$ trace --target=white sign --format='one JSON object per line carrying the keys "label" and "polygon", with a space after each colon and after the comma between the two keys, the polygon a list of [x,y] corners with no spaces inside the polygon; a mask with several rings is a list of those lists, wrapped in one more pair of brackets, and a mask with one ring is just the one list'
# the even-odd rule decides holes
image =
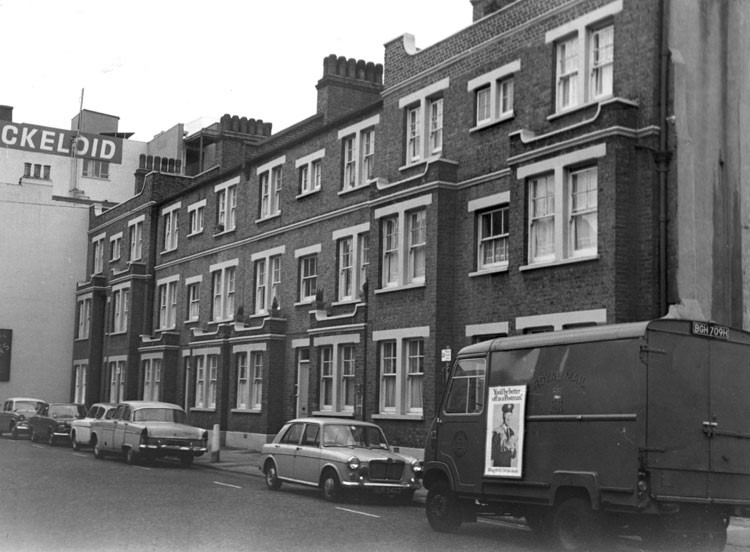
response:
{"label": "white sign", "polygon": [[526,386],[499,386],[489,388],[488,423],[485,452],[485,475],[518,478],[522,477],[523,455],[523,448],[525,421]]}

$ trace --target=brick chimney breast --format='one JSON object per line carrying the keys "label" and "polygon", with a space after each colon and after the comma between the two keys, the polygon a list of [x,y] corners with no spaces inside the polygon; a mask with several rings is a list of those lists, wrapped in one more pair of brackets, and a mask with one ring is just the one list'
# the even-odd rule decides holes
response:
{"label": "brick chimney breast", "polygon": [[316,87],[318,91],[317,113],[324,115],[326,121],[332,120],[367,106],[378,100],[383,87],[383,65],[331,54],[324,59],[323,66],[323,76],[319,81]]}

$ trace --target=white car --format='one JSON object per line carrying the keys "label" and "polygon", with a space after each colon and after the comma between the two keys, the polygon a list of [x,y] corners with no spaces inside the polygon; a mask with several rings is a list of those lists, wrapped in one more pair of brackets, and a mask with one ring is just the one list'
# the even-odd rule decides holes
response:
{"label": "white car", "polygon": [[111,403],[95,403],[89,409],[84,418],[71,421],[71,426],[70,439],[73,450],[80,450],[82,446],[91,446],[91,426],[93,421],[110,417],[115,409],[116,405]]}

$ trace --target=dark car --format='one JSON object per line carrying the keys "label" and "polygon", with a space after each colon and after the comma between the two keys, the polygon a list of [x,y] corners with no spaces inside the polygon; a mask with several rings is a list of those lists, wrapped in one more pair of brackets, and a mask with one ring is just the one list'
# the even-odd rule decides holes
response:
{"label": "dark car", "polygon": [[5,432],[10,433],[15,440],[20,435],[29,433],[28,419],[36,413],[40,407],[47,404],[46,401],[34,398],[15,397],[4,400],[2,412],[0,410],[0,436]]}
{"label": "dark car", "polygon": [[29,419],[29,427],[30,437],[32,441],[37,441],[43,439],[52,446],[57,439],[70,439],[71,423],[73,420],[83,418],[86,413],[85,406],[72,403],[53,403],[41,405],[36,414]]}

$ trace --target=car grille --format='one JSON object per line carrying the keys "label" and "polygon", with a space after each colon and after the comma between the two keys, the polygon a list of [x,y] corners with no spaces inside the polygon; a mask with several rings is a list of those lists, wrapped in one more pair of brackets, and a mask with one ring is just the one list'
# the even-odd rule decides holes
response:
{"label": "car grille", "polygon": [[369,464],[369,478],[373,481],[399,481],[401,480],[404,468],[404,461],[390,461],[371,461]]}
{"label": "car grille", "polygon": [[177,440],[171,439],[173,440],[165,440],[164,444],[167,446],[181,447],[186,446],[190,446],[190,441],[181,440]]}

